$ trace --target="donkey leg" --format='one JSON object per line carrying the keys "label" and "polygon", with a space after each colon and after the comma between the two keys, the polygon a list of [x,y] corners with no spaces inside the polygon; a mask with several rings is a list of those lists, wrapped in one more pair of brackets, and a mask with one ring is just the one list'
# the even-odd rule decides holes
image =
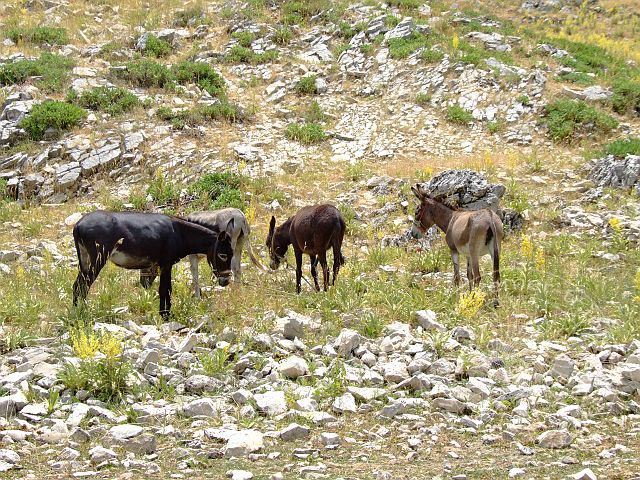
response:
{"label": "donkey leg", "polygon": [[313,278],[316,291],[320,291],[320,289],[318,281],[318,275],[317,271],[318,259],[316,255],[310,255],[311,267],[311,273]]}
{"label": "donkey leg", "polygon": [[459,254],[456,250],[451,252],[452,257],[454,272],[454,285],[459,288],[460,281],[459,260]]}
{"label": "donkey leg", "polygon": [[334,241],[333,248],[333,276],[332,280],[331,285],[334,286],[340,268],[344,261],[344,257],[342,255],[341,250],[341,246]]}
{"label": "donkey leg", "polygon": [[85,264],[81,260],[80,270],[73,286],[73,305],[77,306],[79,299],[84,301],[88,294],[90,288],[106,263],[107,259],[105,255],[98,255],[96,250],[89,255],[89,265]]}
{"label": "donkey leg", "polygon": [[302,251],[297,249],[294,250],[296,262],[296,290],[299,295],[301,292],[302,266]]}
{"label": "donkey leg", "polygon": [[196,300],[201,298],[201,289],[199,283],[199,275],[198,268],[199,260],[197,255],[189,255],[190,268],[192,279],[192,286]]}
{"label": "donkey leg", "polygon": [[237,241],[236,245],[233,249],[233,255],[231,263],[231,267],[233,274],[234,281],[240,284],[242,280],[241,265],[241,260],[244,243],[244,239],[243,236],[240,236]]}
{"label": "donkey leg", "polygon": [[171,297],[172,287],[171,283],[172,265],[161,268],[160,279],[159,291],[160,301],[160,307],[159,311],[163,319],[168,319],[170,313],[171,305]]}
{"label": "donkey leg", "polygon": [[466,257],[467,264],[466,268],[466,272],[469,286],[470,291],[472,289],[473,279],[473,273],[471,265],[470,257]]}
{"label": "donkey leg", "polygon": [[493,253],[491,254],[493,267],[493,280],[495,292],[494,307],[499,306],[499,291],[500,281],[499,258],[499,251],[497,248],[493,248],[489,251]]}
{"label": "donkey leg", "polygon": [[481,277],[479,265],[479,259],[478,255],[474,253],[471,254],[471,263],[473,274],[473,288],[477,287],[480,285]]}
{"label": "donkey leg", "polygon": [[326,252],[322,252],[318,254],[318,258],[322,268],[323,276],[323,286],[325,293],[328,289],[329,283],[329,273],[327,260],[326,256]]}

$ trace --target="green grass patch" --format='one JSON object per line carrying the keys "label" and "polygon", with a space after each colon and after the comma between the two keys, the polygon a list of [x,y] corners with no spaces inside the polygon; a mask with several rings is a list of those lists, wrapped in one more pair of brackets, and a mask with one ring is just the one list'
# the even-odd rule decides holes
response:
{"label": "green grass patch", "polygon": [[444,58],[444,53],[438,50],[431,48],[427,48],[420,53],[420,59],[429,64],[438,63]]}
{"label": "green grass patch", "polygon": [[236,31],[231,34],[231,37],[237,40],[239,45],[246,48],[250,47],[253,42],[256,38],[255,33],[248,31]]}
{"label": "green grass patch", "polygon": [[506,123],[505,121],[501,119],[497,119],[487,124],[487,130],[492,134],[496,134],[502,132],[506,129]]}
{"label": "green grass patch", "polygon": [[223,77],[208,64],[201,62],[195,62],[185,61],[176,65],[171,69],[177,83],[183,84],[194,83],[214,97],[219,97],[224,93],[226,85]]}
{"label": "green grass patch", "polygon": [[187,126],[193,127],[204,123],[208,121],[219,120],[224,120],[230,122],[235,122],[245,119],[245,114],[238,105],[234,104],[223,98],[216,103],[185,110],[175,111],[168,107],[161,107],[157,110],[156,114],[160,119],[171,122],[175,129],[181,129]]}
{"label": "green grass patch", "polygon": [[417,94],[415,98],[415,102],[419,105],[424,106],[429,104],[431,100],[432,96],[430,94],[423,92],[421,92]]}
{"label": "green grass patch", "polygon": [[277,28],[275,32],[273,38],[275,43],[279,45],[286,45],[290,43],[293,37],[293,31],[288,26],[284,25]]}
{"label": "green grass patch", "polygon": [[585,73],[581,72],[570,72],[560,74],[557,78],[561,81],[573,83],[579,85],[588,86],[592,85],[596,82],[593,77]]}
{"label": "green grass patch", "polygon": [[636,115],[640,115],[640,82],[633,81],[625,78],[617,79],[613,84],[613,95],[611,101],[613,110],[620,114],[635,113]]}
{"label": "green grass patch", "polygon": [[165,57],[169,55],[173,52],[173,48],[170,43],[164,40],[160,39],[153,34],[149,34],[143,51],[144,55],[157,58]]}
{"label": "green grass patch", "polygon": [[215,209],[231,207],[245,210],[245,204],[241,190],[242,180],[242,176],[229,172],[207,174],[200,178],[190,187],[189,191],[196,195],[196,204],[203,209]]}
{"label": "green grass patch", "polygon": [[234,45],[223,59],[227,63],[244,63],[254,65],[272,62],[278,58],[278,50],[269,50],[262,53],[255,53],[249,48],[238,45]]}
{"label": "green grass patch", "polygon": [[139,59],[131,61],[126,64],[124,69],[120,69],[116,70],[116,76],[121,79],[127,81],[134,86],[149,88],[153,87],[162,88],[168,87],[174,84],[175,80],[175,76],[171,70],[164,65],[150,59]]}
{"label": "green grass patch", "polygon": [[326,135],[322,126],[316,123],[307,123],[303,124],[297,123],[290,123],[285,130],[285,137],[291,140],[295,140],[303,144],[308,145],[320,143],[326,139]]}
{"label": "green grass patch", "polygon": [[69,41],[66,30],[63,28],[44,26],[27,28],[23,27],[14,27],[7,29],[4,33],[7,38],[11,39],[14,43],[18,43],[22,42],[37,45],[66,45]]}
{"label": "green grass patch", "polygon": [[640,138],[630,138],[626,139],[621,139],[610,143],[603,148],[600,153],[600,156],[612,155],[617,158],[622,159],[629,155],[640,155]]}
{"label": "green grass patch", "polygon": [[473,117],[472,114],[458,105],[448,106],[445,115],[446,120],[451,123],[460,125],[467,124],[473,121]]}
{"label": "green grass patch", "polygon": [[388,40],[389,54],[391,58],[398,59],[406,58],[421,48],[431,46],[432,40],[429,36],[414,32],[409,37],[403,38],[396,38]]}
{"label": "green grass patch", "polygon": [[74,103],[91,110],[102,111],[111,115],[118,115],[126,112],[140,105],[140,101],[133,93],[126,89],[108,87],[104,86],[85,91],[78,96],[75,94],[68,95],[67,101]]}
{"label": "green grass patch", "polygon": [[56,101],[48,101],[34,106],[29,115],[21,121],[20,126],[25,129],[30,138],[34,140],[39,140],[43,138],[45,133],[49,128],[53,128],[59,131],[64,131],[79,125],[86,116],[86,111],[82,108],[69,103]]}
{"label": "green grass patch", "polygon": [[206,17],[204,9],[199,5],[198,5],[182,10],[177,11],[174,15],[174,26],[182,28],[189,26],[195,26],[200,25],[206,23]]}
{"label": "green grass patch", "polygon": [[410,10],[414,10],[420,7],[424,2],[421,0],[386,0],[386,3],[390,6],[394,6],[403,9]]}
{"label": "green grass patch", "polygon": [[592,132],[605,134],[617,127],[618,123],[613,117],[589,105],[582,101],[574,100],[558,100],[548,104],[545,108],[545,122],[549,130],[549,134],[554,141],[563,142],[570,142],[576,138],[580,133],[587,133]]}
{"label": "green grass patch", "polygon": [[68,81],[68,73],[75,63],[70,59],[49,53],[42,53],[38,59],[32,60],[20,60],[12,63],[8,63],[0,67],[0,85],[22,84],[32,77],[40,77],[36,84],[40,88],[46,92],[58,92],[62,90]]}
{"label": "green grass patch", "polygon": [[301,78],[298,82],[295,87],[295,91],[300,95],[308,95],[317,94],[316,82],[317,78],[316,74],[311,74]]}
{"label": "green grass patch", "polygon": [[318,102],[314,100],[304,112],[303,115],[306,123],[311,124],[315,124],[324,122],[326,120],[326,116]]}

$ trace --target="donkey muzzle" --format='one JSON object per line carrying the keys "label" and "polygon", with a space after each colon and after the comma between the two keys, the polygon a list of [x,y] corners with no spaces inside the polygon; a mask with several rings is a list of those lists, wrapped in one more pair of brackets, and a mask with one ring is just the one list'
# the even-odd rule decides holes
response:
{"label": "donkey muzzle", "polygon": [[411,236],[415,239],[419,239],[423,237],[425,232],[423,232],[419,225],[418,226],[415,222],[412,226],[411,231]]}
{"label": "donkey muzzle", "polygon": [[228,285],[230,283],[231,271],[229,270],[230,271],[221,272],[217,274],[217,277],[219,286],[224,287]]}

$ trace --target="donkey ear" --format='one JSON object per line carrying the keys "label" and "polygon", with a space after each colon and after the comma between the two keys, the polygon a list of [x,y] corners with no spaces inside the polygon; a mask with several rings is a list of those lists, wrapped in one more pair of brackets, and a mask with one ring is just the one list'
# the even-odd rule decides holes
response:
{"label": "donkey ear", "polygon": [[421,200],[424,198],[424,194],[420,189],[419,185],[417,183],[416,186],[412,186],[411,189],[415,196],[420,200]]}
{"label": "donkey ear", "polygon": [[275,216],[272,216],[270,222],[269,231],[272,232],[275,230],[276,222]]}
{"label": "donkey ear", "polygon": [[217,236],[218,242],[225,242],[230,239],[230,235],[225,231],[221,231]]}
{"label": "donkey ear", "polygon": [[225,232],[230,236],[231,236],[234,228],[235,223],[234,218],[231,218],[228,223],[226,227]]}

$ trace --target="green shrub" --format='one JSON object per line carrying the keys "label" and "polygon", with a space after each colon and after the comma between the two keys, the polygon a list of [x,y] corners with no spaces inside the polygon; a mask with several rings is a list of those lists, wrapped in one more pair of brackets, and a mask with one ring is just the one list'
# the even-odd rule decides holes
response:
{"label": "green shrub", "polygon": [[290,42],[293,37],[293,31],[289,27],[285,25],[285,26],[278,27],[274,33],[274,42],[279,45],[286,45]]}
{"label": "green shrub", "polygon": [[256,38],[255,33],[248,31],[236,31],[231,34],[231,37],[237,40],[239,45],[246,48],[250,47],[253,42]]}
{"label": "green shrub", "polygon": [[29,115],[21,121],[20,126],[26,130],[30,138],[34,140],[38,140],[42,139],[46,130],[52,128],[59,130],[66,130],[79,125],[86,115],[86,111],[78,106],[64,102],[54,101],[48,101],[34,106]]}
{"label": "green shrub", "polygon": [[225,99],[223,99],[216,103],[199,108],[198,110],[205,119],[216,120],[223,119],[232,122],[243,120],[245,116],[242,110],[238,105],[231,103]]}
{"label": "green shrub", "polygon": [[324,122],[326,120],[326,116],[323,111],[321,107],[317,101],[313,101],[309,106],[304,113],[304,117],[306,122],[311,124]]}
{"label": "green shrub", "polygon": [[294,123],[288,125],[285,131],[285,137],[291,140],[296,140],[305,145],[320,143],[327,137],[321,125],[313,123],[306,123],[304,124]]}
{"label": "green shrub", "polygon": [[178,11],[174,15],[174,25],[183,28],[192,25],[197,25],[205,23],[206,19],[204,9],[198,5],[193,7]]}
{"label": "green shrub", "polygon": [[51,45],[64,45],[68,43],[68,39],[66,31],[64,28],[43,26],[39,27],[30,27],[32,28],[15,27],[8,29],[5,33],[6,37],[10,39],[15,43],[22,42],[38,45],[48,44]]}
{"label": "green shrub", "polygon": [[384,20],[385,24],[387,28],[391,29],[395,27],[400,23],[401,19],[398,17],[394,15],[387,15]]}
{"label": "green shrub", "polygon": [[67,100],[70,101],[90,110],[103,111],[111,115],[118,115],[134,108],[140,104],[139,99],[131,92],[125,89],[108,87],[104,86],[85,91],[79,96],[73,95],[69,95]]}
{"label": "green shrub", "polygon": [[172,71],[165,66],[150,59],[139,59],[127,63],[124,69],[115,71],[117,76],[131,83],[132,85],[146,88],[155,87],[161,88],[173,85],[175,81],[175,77]]}
{"label": "green shrub", "polygon": [[161,170],[157,170],[156,174],[149,184],[146,193],[151,196],[156,203],[164,205],[174,205],[178,202],[180,195],[180,187],[175,184],[166,177]]}
{"label": "green shrub", "polygon": [[213,104],[180,111],[174,111],[170,108],[165,106],[161,107],[156,111],[156,115],[161,119],[166,121],[170,121],[175,129],[181,129],[187,126],[194,126],[202,124],[210,120],[225,120],[231,122],[243,120],[245,116],[241,108],[225,99],[222,99],[218,102]]}
{"label": "green shrub", "polygon": [[183,84],[194,83],[214,97],[220,96],[224,93],[226,85],[222,76],[218,73],[208,64],[201,62],[194,62],[186,61],[175,65],[172,69],[173,74],[178,83]]}
{"label": "green shrub", "polygon": [[427,63],[437,63],[441,61],[444,57],[444,53],[438,50],[431,48],[426,48],[420,53],[420,58]]}
{"label": "green shrub", "polygon": [[173,50],[171,44],[164,40],[160,39],[154,35],[150,34],[147,38],[146,44],[143,53],[147,56],[151,56],[157,58],[165,57],[171,54]]}
{"label": "green shrub", "polygon": [[275,60],[278,56],[277,50],[269,50],[259,54],[254,52],[249,48],[238,45],[233,46],[225,57],[225,61],[228,63],[245,63],[254,65],[258,64],[267,63]]}
{"label": "green shrub", "polygon": [[500,119],[498,119],[488,123],[487,126],[488,131],[492,134],[495,134],[504,131],[506,127],[505,121]]}
{"label": "green shrub", "polygon": [[391,6],[395,6],[402,9],[416,9],[420,7],[424,2],[421,0],[386,0],[386,3]]}
{"label": "green shrub", "polygon": [[415,52],[420,48],[425,47],[430,45],[430,39],[425,35],[415,32],[408,37],[404,38],[393,38],[388,41],[389,53],[390,57],[396,59],[406,58]]}
{"label": "green shrub", "polygon": [[317,90],[316,85],[317,76],[313,74],[301,78],[298,82],[295,87],[296,92],[301,95],[306,95],[317,94]]}
{"label": "green shrub", "polygon": [[423,106],[429,104],[431,100],[432,96],[430,94],[423,92],[421,92],[416,95],[415,100],[416,103]]}
{"label": "green shrub", "polygon": [[446,111],[445,117],[448,122],[455,124],[467,124],[473,121],[473,117],[472,114],[458,105],[454,105],[448,107]]}
{"label": "green shrub", "polygon": [[601,156],[613,155],[617,158],[624,158],[628,155],[640,155],[640,138],[630,138],[626,139],[617,140],[605,146],[605,147],[601,152]]}
{"label": "green shrub", "polygon": [[305,20],[315,16],[331,8],[333,3],[329,0],[291,0],[285,2],[282,7],[282,12],[288,23],[301,23]]}
{"label": "green shrub", "polygon": [[613,110],[620,114],[631,113],[640,114],[640,82],[636,82],[628,79],[617,79],[613,85],[613,94],[611,102]]}
{"label": "green shrub", "polygon": [[245,207],[243,196],[241,191],[242,177],[234,173],[228,172],[207,174],[196,181],[190,188],[190,192],[196,195],[203,208],[216,209],[229,207],[234,208],[238,208],[244,211]]}
{"label": "green shrub", "polygon": [[82,360],[78,367],[71,363],[66,363],[58,374],[58,378],[64,386],[73,391],[85,390],[98,399],[106,402],[122,399],[129,390],[127,378],[132,369],[130,363],[121,359],[97,358]]}
{"label": "green shrub", "polygon": [[582,101],[572,100],[559,100],[549,104],[545,107],[546,121],[550,136],[556,141],[571,141],[581,131],[594,131],[602,133],[607,133],[617,127],[618,123],[614,118]]}
{"label": "green shrub", "polygon": [[586,86],[592,85],[596,82],[593,77],[585,73],[581,72],[571,72],[567,73],[563,73],[557,76],[559,80]]}
{"label": "green shrub", "polygon": [[56,92],[61,90],[64,86],[68,79],[68,73],[75,63],[70,59],[49,53],[42,53],[38,59],[34,60],[21,60],[0,66],[0,85],[8,85],[24,83],[29,77],[41,77],[37,84],[42,89],[47,92]]}

